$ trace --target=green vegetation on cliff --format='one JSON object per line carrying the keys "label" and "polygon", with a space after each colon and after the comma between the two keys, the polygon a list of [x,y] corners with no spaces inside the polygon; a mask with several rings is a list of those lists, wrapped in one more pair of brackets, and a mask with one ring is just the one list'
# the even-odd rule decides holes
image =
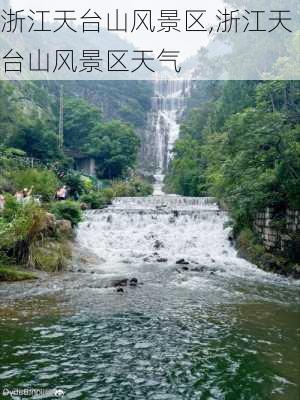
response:
{"label": "green vegetation on cliff", "polygon": [[269,206],[277,208],[300,208],[300,83],[296,81],[276,81],[262,82],[250,81],[240,82],[230,81],[228,82],[198,82],[193,89],[191,102],[195,108],[190,111],[181,127],[181,136],[174,149],[174,157],[166,182],[167,190],[189,196],[213,195],[228,206],[240,229],[251,225],[256,212]]}
{"label": "green vegetation on cliff", "polygon": [[126,176],[129,170],[135,167],[139,145],[139,131],[144,127],[147,113],[150,107],[151,85],[147,82],[90,82],[84,83],[64,82],[64,151],[58,147],[58,132],[60,88],[61,84],[57,82],[0,82],[0,130],[1,140],[0,145],[2,149],[15,148],[23,151],[25,155],[39,160],[43,163],[56,163],[59,168],[74,167],[74,158],[92,157],[96,160],[97,177],[106,179],[119,178]]}

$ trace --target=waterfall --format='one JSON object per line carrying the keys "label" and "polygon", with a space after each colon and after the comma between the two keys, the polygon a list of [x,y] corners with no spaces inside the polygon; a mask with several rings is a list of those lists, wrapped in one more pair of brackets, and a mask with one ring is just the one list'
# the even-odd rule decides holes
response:
{"label": "waterfall", "polygon": [[78,241],[79,247],[91,251],[102,260],[99,268],[103,274],[114,275],[124,274],[129,275],[133,273],[138,275],[149,265],[158,266],[163,264],[167,267],[173,268],[178,260],[183,259],[195,266],[199,265],[208,272],[217,268],[221,274],[244,276],[257,270],[244,260],[238,258],[230,240],[231,229],[225,225],[228,220],[227,213],[220,210],[214,198],[191,198],[167,195],[138,198],[117,198],[110,207],[102,210],[88,211],[85,220],[80,226],[78,233]]}
{"label": "waterfall", "polygon": [[162,195],[161,189],[164,176],[171,158],[174,145],[179,136],[180,125],[180,121],[183,115],[186,105],[186,101],[189,94],[190,84],[190,80],[165,80],[157,79],[154,83],[154,95],[152,99],[152,106],[148,118],[147,126],[142,151],[142,168],[148,173],[152,173],[155,177],[156,181],[155,188],[155,194]]}

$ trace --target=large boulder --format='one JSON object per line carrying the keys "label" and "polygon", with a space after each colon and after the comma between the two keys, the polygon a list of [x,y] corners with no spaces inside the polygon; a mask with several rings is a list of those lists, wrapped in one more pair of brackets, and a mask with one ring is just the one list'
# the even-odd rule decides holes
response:
{"label": "large boulder", "polygon": [[71,236],[73,232],[71,222],[68,220],[57,220],[55,224],[56,231],[59,235],[64,236]]}
{"label": "large boulder", "polygon": [[176,261],[176,264],[179,265],[189,265],[190,263],[184,259],[180,259]]}
{"label": "large boulder", "polygon": [[156,240],[153,246],[154,248],[154,249],[158,250],[164,248],[164,245],[162,241],[158,240]]}
{"label": "large boulder", "polygon": [[47,230],[49,230],[54,231],[56,226],[56,219],[54,215],[55,214],[47,213],[46,214],[46,226]]}

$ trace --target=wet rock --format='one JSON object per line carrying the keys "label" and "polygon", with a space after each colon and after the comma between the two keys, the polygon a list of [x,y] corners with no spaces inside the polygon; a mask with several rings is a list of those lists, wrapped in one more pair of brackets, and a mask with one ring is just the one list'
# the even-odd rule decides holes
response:
{"label": "wet rock", "polygon": [[182,269],[184,271],[189,271],[189,267],[185,266],[183,266]]}
{"label": "wet rock", "polygon": [[117,288],[117,293],[124,293],[124,289],[122,287],[118,287],[120,288]]}
{"label": "wet rock", "polygon": [[107,218],[107,223],[112,223],[112,215],[109,215]]}
{"label": "wet rock", "polygon": [[81,210],[84,210],[82,211],[88,210],[89,207],[87,203],[81,203],[80,206]]}
{"label": "wet rock", "polygon": [[54,231],[56,226],[56,219],[54,215],[50,213],[46,213],[45,228],[47,230]]}
{"label": "wet rock", "polygon": [[216,260],[215,259],[211,259],[212,264],[213,263],[216,263]]}
{"label": "wet rock", "polygon": [[174,210],[173,213],[174,217],[177,218],[179,217],[179,211],[178,210]]}
{"label": "wet rock", "polygon": [[202,266],[198,266],[200,267],[195,267],[191,269],[192,272],[196,272],[201,273],[205,271],[206,267]]}
{"label": "wet rock", "polygon": [[106,262],[106,260],[100,257],[99,257],[95,254],[87,249],[81,249],[76,246],[73,246],[73,253],[72,257],[74,264],[72,265],[77,265],[77,267],[93,266],[97,265],[97,266]]}
{"label": "wet rock", "polygon": [[189,265],[190,263],[184,259],[180,259],[176,261],[176,264],[179,265]]}
{"label": "wet rock", "polygon": [[64,236],[71,236],[73,231],[72,228],[71,222],[67,220],[57,220],[55,224],[56,231],[59,235]]}
{"label": "wet rock", "polygon": [[176,221],[175,217],[170,217],[169,219],[169,223],[173,224],[173,223],[177,222]]}
{"label": "wet rock", "polygon": [[154,249],[158,250],[164,248],[164,245],[162,241],[158,240],[156,240],[153,247],[154,247]]}
{"label": "wet rock", "polygon": [[124,279],[120,279],[112,281],[112,286],[115,287],[124,287],[128,286],[128,281],[130,281],[126,278]]}
{"label": "wet rock", "polygon": [[168,259],[166,258],[158,258],[157,261],[159,263],[167,263],[168,261]]}
{"label": "wet rock", "polygon": [[129,285],[132,287],[136,287],[138,284],[138,279],[137,278],[134,278],[130,279]]}
{"label": "wet rock", "polygon": [[157,204],[156,209],[159,210],[167,208],[167,204],[160,204],[162,205],[158,205]]}
{"label": "wet rock", "polygon": [[153,232],[149,232],[149,234],[145,235],[145,239],[148,240],[154,239],[155,238],[155,234]]}

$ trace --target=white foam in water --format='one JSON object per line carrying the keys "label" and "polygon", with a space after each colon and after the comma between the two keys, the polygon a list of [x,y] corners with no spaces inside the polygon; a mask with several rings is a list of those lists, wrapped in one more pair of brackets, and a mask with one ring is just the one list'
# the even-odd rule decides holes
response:
{"label": "white foam in water", "polygon": [[[157,264],[161,267],[175,265],[178,260],[182,258],[192,263],[211,268],[217,267],[220,274],[241,276],[251,279],[259,276],[266,277],[271,275],[260,270],[246,261],[237,257],[237,253],[228,239],[230,228],[223,228],[229,218],[225,212],[220,211],[214,199],[210,198],[188,198],[177,196],[153,196],[145,198],[124,198],[116,199],[113,205],[104,210],[91,211],[87,212],[85,221],[80,226],[78,233],[78,241],[80,245],[89,249],[105,261],[101,266],[101,270],[109,274],[130,273],[132,269],[147,263]],[[167,259],[167,263],[158,263],[159,258]]]}

